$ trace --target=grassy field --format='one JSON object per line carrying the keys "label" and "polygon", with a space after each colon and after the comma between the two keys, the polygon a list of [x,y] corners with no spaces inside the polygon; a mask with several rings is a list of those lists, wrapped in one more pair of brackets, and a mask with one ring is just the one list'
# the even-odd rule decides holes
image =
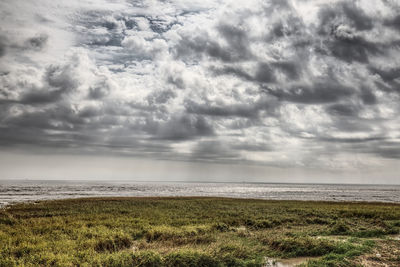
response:
{"label": "grassy field", "polygon": [[253,200],[213,198],[94,198],[86,199],[65,200],[13,205],[0,211],[0,266],[261,266],[265,266],[267,257],[276,259],[300,257],[313,257],[302,266],[388,266],[400,266],[400,243],[398,239],[400,227],[400,205],[364,203],[343,203]]}

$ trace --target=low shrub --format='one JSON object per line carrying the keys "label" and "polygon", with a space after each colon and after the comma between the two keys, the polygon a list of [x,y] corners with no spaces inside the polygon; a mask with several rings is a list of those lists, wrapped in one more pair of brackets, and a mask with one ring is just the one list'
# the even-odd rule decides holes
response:
{"label": "low shrub", "polygon": [[386,233],[387,232],[381,229],[374,229],[372,230],[366,230],[355,232],[354,232],[350,235],[357,237],[366,238],[377,237],[384,236]]}
{"label": "low shrub", "polygon": [[287,257],[312,256],[319,256],[327,254],[335,250],[336,246],[335,242],[330,241],[325,239],[317,239],[305,237],[289,237],[291,238],[272,239],[269,244],[271,248],[280,252],[284,253]]}
{"label": "low shrub", "polygon": [[173,252],[165,256],[163,262],[163,266],[170,267],[217,267],[222,266],[221,262],[209,254],[193,251],[187,250],[189,251],[183,251]]}
{"label": "low shrub", "polygon": [[132,254],[132,265],[129,266],[146,267],[157,267],[162,265],[162,261],[161,256],[157,253],[149,251],[143,251],[145,252],[140,252]]}
{"label": "low shrub", "polygon": [[328,220],[316,217],[317,218],[307,218],[306,220],[307,224],[312,224],[325,225],[330,224],[330,221]]}
{"label": "low shrub", "polygon": [[141,252],[134,253],[130,252],[126,252],[114,253],[109,255],[101,262],[101,266],[106,267],[129,267],[133,266],[138,267],[157,267],[162,266],[162,261],[161,256],[157,253],[150,251],[145,251]]}
{"label": "low shrub", "polygon": [[96,243],[94,248],[96,252],[113,252],[128,248],[132,245],[132,241],[129,237],[123,236],[116,236],[115,238],[111,239],[105,239],[101,240]]}
{"label": "low shrub", "polygon": [[226,224],[225,223],[217,222],[218,223],[214,223],[212,227],[212,229],[216,230],[220,232],[226,232],[230,231],[230,227]]}
{"label": "low shrub", "polygon": [[346,224],[343,222],[337,222],[337,223],[333,225],[330,231],[330,234],[337,235],[346,235],[350,233],[350,229],[347,224]]}
{"label": "low shrub", "polygon": [[15,224],[15,220],[5,217],[0,217],[0,224],[11,226],[13,226]]}

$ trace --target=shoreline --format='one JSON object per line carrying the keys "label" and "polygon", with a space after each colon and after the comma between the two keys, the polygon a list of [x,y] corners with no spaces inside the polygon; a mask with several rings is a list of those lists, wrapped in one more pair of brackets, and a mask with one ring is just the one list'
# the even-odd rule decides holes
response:
{"label": "shoreline", "polygon": [[343,200],[315,200],[293,199],[275,199],[263,198],[235,197],[213,196],[205,196],[201,195],[185,196],[177,195],[175,196],[92,196],[84,197],[80,196],[75,198],[76,197],[56,198],[51,198],[32,200],[28,200],[9,202],[5,204],[0,204],[0,210],[12,206],[20,204],[37,204],[45,202],[59,201],[82,200],[106,200],[119,199],[123,200],[136,199],[166,199],[164,200],[173,199],[221,199],[240,200],[257,201],[280,202],[294,202],[312,203],[335,204],[356,204],[379,205],[393,205],[400,206],[400,202],[378,201],[371,201],[355,200],[351,201]]}

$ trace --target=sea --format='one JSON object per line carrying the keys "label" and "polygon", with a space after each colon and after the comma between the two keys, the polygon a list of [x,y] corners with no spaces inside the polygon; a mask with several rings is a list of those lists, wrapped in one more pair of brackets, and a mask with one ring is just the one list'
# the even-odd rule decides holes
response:
{"label": "sea", "polygon": [[20,202],[33,202],[43,200],[76,198],[97,197],[141,197],[148,196],[155,197],[178,196],[196,196],[240,198],[279,200],[328,201],[375,202],[400,203],[400,185],[369,185],[347,184],[309,184],[275,183],[208,183],[186,182],[142,182],[120,181],[86,181],[12,180],[0,180],[0,207]]}

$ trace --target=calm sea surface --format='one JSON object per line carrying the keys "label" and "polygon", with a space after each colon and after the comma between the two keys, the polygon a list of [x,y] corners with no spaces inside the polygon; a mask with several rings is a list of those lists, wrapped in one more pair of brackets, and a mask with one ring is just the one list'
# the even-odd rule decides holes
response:
{"label": "calm sea surface", "polygon": [[90,197],[127,196],[209,196],[285,200],[316,200],[339,201],[362,201],[385,202],[393,202],[400,203],[400,185],[344,185],[322,184],[279,184],[257,183],[193,183],[171,182],[115,182],[49,181],[0,181],[0,206],[18,202],[56,199]]}

